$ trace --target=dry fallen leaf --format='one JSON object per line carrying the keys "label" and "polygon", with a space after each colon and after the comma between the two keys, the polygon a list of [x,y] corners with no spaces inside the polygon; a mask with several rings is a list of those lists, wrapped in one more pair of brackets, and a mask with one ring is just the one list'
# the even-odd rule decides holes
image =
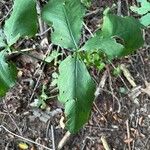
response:
{"label": "dry fallen leaf", "polygon": [[145,81],[146,88],[143,89],[142,87],[141,91],[149,95],[150,97],[150,83],[146,82]]}

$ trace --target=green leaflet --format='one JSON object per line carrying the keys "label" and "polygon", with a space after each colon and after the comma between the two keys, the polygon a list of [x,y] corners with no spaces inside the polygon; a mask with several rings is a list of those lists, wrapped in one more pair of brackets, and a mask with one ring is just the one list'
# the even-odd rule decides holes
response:
{"label": "green leaflet", "polygon": [[29,36],[34,36],[37,30],[37,20],[36,5],[36,1],[34,0],[15,0],[14,3],[13,7],[13,11],[9,19],[5,21],[4,32],[6,36],[8,45],[10,46],[16,42],[20,37]]}
{"label": "green leaflet", "polygon": [[113,37],[118,37],[122,39],[123,39],[123,44],[125,48],[122,53],[122,56],[125,55],[131,54],[133,50],[135,50],[139,48],[143,45],[143,38],[141,30],[141,24],[135,18],[131,17],[122,17],[110,14],[111,13],[107,13],[104,17],[103,19],[102,34],[104,38]]}
{"label": "green leaflet", "polygon": [[89,117],[91,111],[92,103],[94,99],[95,85],[86,68],[85,64],[78,59],[70,56],[69,56],[60,64],[59,68],[59,72],[60,74],[58,79],[59,97],[59,101],[65,105],[65,113],[67,120],[66,124],[66,128],[72,133],[74,133],[78,132],[81,127],[88,121]]}
{"label": "green leaflet", "polygon": [[141,5],[141,7],[133,6],[130,7],[130,9],[134,12],[138,13],[139,15],[143,15],[149,12],[150,10],[150,2],[149,2],[146,0],[137,0]]}
{"label": "green leaflet", "polygon": [[78,48],[77,44],[78,45],[81,35],[82,24],[83,18],[85,12],[85,8],[82,5],[80,1],[81,0],[50,0],[46,6],[44,7],[42,15],[43,19],[50,25],[52,24],[54,31],[51,36],[52,40],[53,43],[67,49],[73,50],[77,50]]}
{"label": "green leaflet", "polygon": [[145,26],[149,26],[150,24],[150,13],[147,13],[147,14],[143,16],[140,18],[140,22]]}
{"label": "green leaflet", "polygon": [[93,51],[97,49],[101,50],[103,52],[107,55],[109,59],[112,59],[116,57],[122,56],[122,53],[124,49],[123,45],[120,44],[115,41],[116,40],[110,37],[104,38],[99,34],[99,31],[93,38],[89,39],[81,49],[82,50],[89,51]]}
{"label": "green leaflet", "polygon": [[2,51],[0,53],[0,97],[5,95],[5,94],[8,90],[10,88],[13,86],[14,86],[17,74],[15,66],[9,63],[9,64],[6,62],[5,57],[5,53],[6,52]]}
{"label": "green leaflet", "polygon": [[[135,50],[143,45],[143,38],[141,30],[141,24],[136,20],[132,17],[122,17],[110,14],[108,8],[105,12],[105,14],[103,20],[102,30],[97,32],[95,36],[88,40],[86,44],[80,49],[86,51],[98,49],[105,53],[108,57],[110,59],[127,55],[131,53]],[[117,39],[121,40],[121,44],[117,43],[115,39]]]}
{"label": "green leaflet", "polygon": [[138,0],[139,3],[140,1],[141,7],[133,6],[130,7],[130,9],[134,12],[139,14],[140,15],[144,15],[140,18],[140,22],[145,26],[149,26],[150,24],[150,2],[149,2],[146,0]]}

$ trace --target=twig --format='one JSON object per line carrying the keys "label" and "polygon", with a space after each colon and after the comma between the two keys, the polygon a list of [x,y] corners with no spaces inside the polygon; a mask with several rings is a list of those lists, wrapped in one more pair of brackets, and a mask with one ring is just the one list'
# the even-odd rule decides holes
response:
{"label": "twig", "polygon": [[62,139],[59,143],[58,146],[58,150],[61,150],[65,144],[69,139],[71,135],[71,134],[68,130]]}
{"label": "twig", "polygon": [[117,5],[118,5],[117,8],[117,15],[120,16],[122,15],[121,8],[121,4],[122,6],[121,1],[122,0],[118,0]]}
{"label": "twig", "polygon": [[[130,133],[129,124],[129,120],[127,118],[126,122],[127,134],[127,138],[130,139]],[[129,141],[128,144],[128,149],[131,150],[131,146]]]}
{"label": "twig", "polygon": [[38,16],[38,20],[39,24],[40,34],[44,32],[44,27],[43,22],[41,18],[41,9],[39,1],[37,1],[36,9],[37,9]]}
{"label": "twig", "polygon": [[34,50],[36,49],[32,48],[26,48],[28,49],[23,49],[18,51],[14,51],[10,53],[7,57],[8,60],[14,59],[15,58],[21,54],[23,55],[27,55],[28,56],[36,59],[40,61],[45,61],[41,59],[40,59],[35,56],[34,56],[30,54],[25,52],[35,51]]}
{"label": "twig", "polygon": [[50,29],[51,31],[51,27],[47,29],[41,33],[36,34],[36,36],[42,36],[48,32]]}
{"label": "twig", "polygon": [[53,150],[57,149],[55,147],[55,143],[54,130],[53,125],[51,125],[51,132],[52,142]]}
{"label": "twig", "polygon": [[49,135],[50,122],[51,124],[50,120],[51,119],[49,119],[46,129],[46,138],[49,138],[50,133]]}
{"label": "twig", "polygon": [[101,112],[97,106],[95,102],[94,103],[93,102],[94,106],[101,116],[103,117],[106,122],[107,122],[107,120],[103,114]]}
{"label": "twig", "polygon": [[111,150],[104,135],[101,137],[101,139],[102,143],[105,149],[106,150]]}
{"label": "twig", "polygon": [[2,125],[0,125],[0,128],[2,128],[9,133],[14,136],[23,140],[27,142],[29,142],[33,144],[37,145],[48,150],[53,150],[49,148],[48,147],[41,144],[33,141],[29,139],[23,137],[12,132]]}
{"label": "twig", "polygon": [[[129,88],[122,77],[119,75],[119,79],[120,78],[122,82],[125,86],[128,91],[131,90]],[[111,65],[115,70],[116,68],[111,61],[108,60]]]}
{"label": "twig", "polygon": [[114,91],[112,87],[112,80],[109,68],[108,66],[107,69],[109,76],[109,86],[112,94],[113,102],[113,110],[114,108]]}
{"label": "twig", "polygon": [[0,115],[6,115],[8,113],[2,112],[0,110]]}
{"label": "twig", "polygon": [[83,25],[88,32],[89,32],[92,37],[94,37],[93,33],[91,31],[85,23],[83,21]]}
{"label": "twig", "polygon": [[47,37],[48,36],[47,33],[51,28],[52,27],[48,28],[48,27],[43,21],[41,18],[43,17],[41,17],[42,15],[41,6],[39,1],[37,1],[36,10],[37,8],[38,17],[39,27],[40,33],[36,34],[36,36],[41,36],[45,37],[43,36]]}
{"label": "twig", "polygon": [[4,21],[9,15],[11,12],[13,8],[12,7],[2,19],[0,19],[0,23]]}
{"label": "twig", "polygon": [[7,113],[13,123],[17,129],[20,135],[22,136],[22,133],[15,121],[12,117],[9,111],[8,107],[5,102],[4,100],[4,104],[7,110]]}
{"label": "twig", "polygon": [[135,84],[134,79],[131,75],[129,71],[124,64],[121,64],[120,67],[121,71],[122,70],[124,75],[128,81],[132,86],[132,87],[136,87],[136,82]]}
{"label": "twig", "polygon": [[[99,83],[94,95],[95,95],[95,97],[94,101],[96,101],[96,100],[98,97],[100,93],[102,88],[104,87],[108,74],[107,75],[107,70],[106,70],[103,75],[100,82]],[[107,123],[107,120],[103,114],[101,112],[97,106],[95,102],[93,103],[94,105],[94,106],[99,113],[104,119]]]}
{"label": "twig", "polygon": [[30,103],[33,97],[38,86],[41,78],[42,76],[43,71],[45,67],[45,64],[42,68],[42,72],[41,70],[40,75],[38,78],[35,86],[33,90],[28,103]]}
{"label": "twig", "polygon": [[88,125],[90,126],[86,125],[86,128],[91,128],[91,127],[95,129],[99,130],[103,132],[108,131],[113,132],[119,129],[117,128],[101,128],[100,126],[96,126]]}
{"label": "twig", "polygon": [[149,135],[144,145],[144,149],[146,149],[147,146],[150,139],[150,137]]}
{"label": "twig", "polygon": [[[30,103],[32,99],[39,84],[40,80],[42,76],[43,71],[45,67],[45,65],[43,65],[45,63],[41,62],[40,66],[40,68],[43,64],[42,70],[39,77],[38,78],[38,79],[34,88],[31,96],[30,95],[29,103]],[[45,55],[45,57],[50,53],[52,46],[52,44],[50,44],[47,52]],[[36,74],[36,73],[37,72],[33,73]]]}
{"label": "twig", "polygon": [[125,0],[127,9],[127,13],[129,17],[130,15],[129,7],[130,9],[130,7],[128,3],[128,0]]}
{"label": "twig", "polygon": [[100,81],[95,93],[95,94],[96,99],[99,95],[101,91],[101,90],[105,85],[105,84],[108,74],[107,70],[106,70],[103,75],[101,79],[101,81]]}
{"label": "twig", "polygon": [[37,50],[33,48],[25,48],[27,49],[18,50],[20,51],[14,51],[10,53],[12,54],[16,54],[22,52],[27,52]]}
{"label": "twig", "polygon": [[86,142],[87,140],[91,140],[89,141],[93,142],[93,138],[92,138],[88,136],[87,135],[83,141],[83,145],[81,149],[81,150],[85,150]]}
{"label": "twig", "polygon": [[91,11],[84,16],[86,17],[97,14],[100,10],[101,9],[97,9],[93,11]]}
{"label": "twig", "polygon": [[112,92],[101,88],[100,90],[101,90],[110,94],[117,100],[118,104],[118,112],[117,110],[118,114],[121,110],[121,105],[119,100],[116,96],[112,94]]}

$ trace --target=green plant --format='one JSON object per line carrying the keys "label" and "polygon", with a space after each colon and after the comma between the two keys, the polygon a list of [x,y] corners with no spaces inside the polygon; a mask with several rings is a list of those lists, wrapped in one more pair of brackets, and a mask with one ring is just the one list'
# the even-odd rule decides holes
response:
{"label": "green plant", "polygon": [[[142,26],[135,18],[131,17],[123,17],[112,14],[109,8],[104,11],[103,23],[102,28],[97,30],[93,37],[92,37],[81,47],[79,46],[81,35],[81,31],[83,27],[83,18],[85,14],[86,10],[85,6],[89,6],[90,0],[79,1],[81,0],[50,0],[42,10],[42,18],[48,25],[52,26],[54,30],[51,34],[51,39],[52,43],[61,47],[71,52],[71,54],[60,63],[59,68],[59,74],[57,82],[59,91],[58,99],[65,106],[66,127],[71,133],[75,133],[88,121],[90,114],[94,98],[94,94],[96,87],[96,85],[89,73],[85,64],[92,65],[102,70],[108,59],[110,61],[116,58],[124,56],[133,53],[137,49],[143,45],[143,38],[141,30]],[[8,63],[4,56],[9,54],[11,49],[13,45],[18,39],[26,36],[30,37],[36,34],[38,25],[37,22],[36,1],[32,0],[15,0],[14,3],[13,11],[9,19],[5,23],[3,30],[6,37],[5,40],[1,35],[0,42],[2,49],[0,53],[0,96],[4,96],[4,95],[8,90],[11,87],[15,84],[16,75],[16,71],[15,66],[10,63]],[[49,57],[47,61],[51,62],[53,59],[57,58],[59,54],[55,54]],[[89,54],[90,58],[86,58]]]}
{"label": "green plant", "polygon": [[115,76],[119,76],[120,75],[122,71],[121,70],[120,65],[118,65],[115,69],[114,67],[113,74]]}
{"label": "green plant", "polygon": [[34,107],[38,107],[44,110],[46,107],[46,102],[49,98],[46,94],[45,92],[46,88],[46,87],[44,84],[42,87],[42,92],[40,96],[36,99],[35,99],[33,103],[30,104],[30,106]]}
{"label": "green plant", "polygon": [[142,5],[139,7],[135,6],[131,6],[130,8],[133,12],[137,13],[143,17],[140,18],[140,22],[145,26],[149,26],[150,24],[150,2],[149,2],[146,0],[136,0]]}

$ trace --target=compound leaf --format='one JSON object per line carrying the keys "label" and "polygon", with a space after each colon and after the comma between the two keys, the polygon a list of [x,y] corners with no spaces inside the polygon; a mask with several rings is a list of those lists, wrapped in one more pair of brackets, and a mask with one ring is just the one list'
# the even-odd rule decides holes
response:
{"label": "compound leaf", "polygon": [[14,65],[10,63],[7,63],[5,59],[5,53],[6,52],[2,51],[0,53],[0,96],[4,96],[5,94],[8,90],[10,88],[13,86],[14,86],[16,78],[16,69]]}
{"label": "compound leaf", "polygon": [[29,36],[29,37],[34,36],[37,30],[37,18],[36,5],[36,1],[34,0],[15,0],[14,3],[13,7],[13,11],[9,19],[5,21],[4,32],[6,36],[8,45],[10,46],[16,42],[20,37]]}
{"label": "compound leaf", "polygon": [[43,15],[43,18],[48,24],[53,26],[54,30],[54,31],[52,34],[52,38],[51,38],[53,43],[67,49],[73,50],[77,50],[78,48],[78,46],[77,46],[81,36],[82,23],[84,14],[85,13],[85,9],[82,5],[80,1],[81,0],[50,0],[43,10],[42,17]]}
{"label": "compound leaf", "polygon": [[113,15],[108,12],[109,13],[105,14],[103,20],[102,35],[104,38],[113,37],[120,38],[122,41],[123,39],[122,44],[123,44],[125,48],[123,52],[122,51],[122,55],[126,55],[130,54],[133,50],[135,50],[139,48],[143,45],[143,38],[141,30],[142,25],[139,22],[139,21],[132,17],[124,17]]}
{"label": "compound leaf", "polygon": [[[109,11],[109,9],[106,9],[106,11],[104,13],[102,30],[97,32],[94,37],[93,37],[87,41],[83,47],[82,46],[81,50],[89,50],[87,51],[97,50],[97,49],[102,51],[103,52],[107,55],[109,59],[112,59],[116,57],[119,57],[130,54],[134,50],[142,46],[143,44],[143,38],[141,30],[141,25],[137,20],[132,17],[122,17],[110,14]],[[117,42],[117,40],[120,40],[120,43]]]}
{"label": "compound leaf", "polygon": [[85,64],[77,58],[69,56],[60,64],[59,69],[60,74],[58,79],[59,97],[59,101],[65,105],[65,113],[67,120],[66,124],[66,128],[72,133],[74,133],[78,132],[81,127],[88,121],[89,117],[91,111],[92,103],[94,99],[95,85],[86,68]]}

